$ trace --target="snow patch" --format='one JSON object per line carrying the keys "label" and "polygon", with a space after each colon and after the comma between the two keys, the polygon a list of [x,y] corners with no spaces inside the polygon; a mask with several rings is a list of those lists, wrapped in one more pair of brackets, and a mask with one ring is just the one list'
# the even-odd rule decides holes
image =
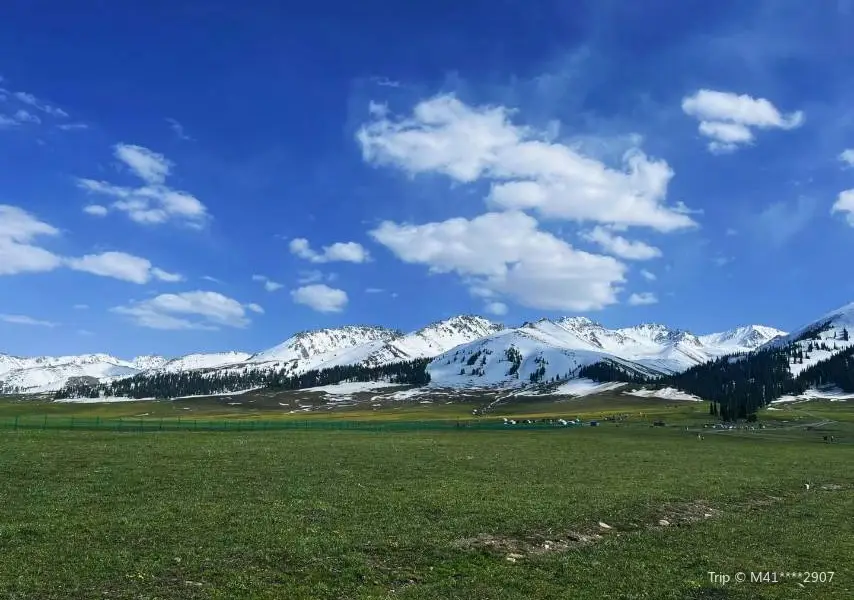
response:
{"label": "snow patch", "polygon": [[372,382],[344,382],[336,384],[306,388],[298,391],[305,392],[321,392],[329,394],[337,394],[348,395],[361,392],[365,392],[381,388],[390,387],[400,387],[401,384],[381,381],[374,381]]}
{"label": "snow patch", "polygon": [[656,398],[671,400],[690,401],[702,401],[702,399],[694,395],[689,394],[681,390],[669,387],[658,389],[650,389],[644,388],[622,392],[625,394],[639,397]]}
{"label": "snow patch", "polygon": [[553,395],[569,395],[577,397],[581,397],[615,390],[625,386],[627,384],[620,382],[607,382],[603,383],[594,381],[589,379],[576,379],[563,384],[550,393]]}

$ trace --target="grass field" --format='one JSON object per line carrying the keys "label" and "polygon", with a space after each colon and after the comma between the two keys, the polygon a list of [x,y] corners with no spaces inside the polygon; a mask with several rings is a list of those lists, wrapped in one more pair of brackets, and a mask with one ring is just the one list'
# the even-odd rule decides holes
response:
{"label": "grass field", "polygon": [[[386,433],[340,431],[115,433],[110,431],[0,430],[0,598],[461,598],[585,598],[667,599],[854,598],[854,414],[844,403],[807,403],[764,413],[765,430],[708,432],[699,442],[695,428],[706,419],[704,404],[589,397],[575,402],[534,401],[500,407],[491,417],[553,414],[601,417],[611,412],[631,414],[627,421],[592,427],[542,431],[469,431]],[[109,411],[137,413],[176,409],[166,404],[44,405],[0,401],[0,417],[56,411],[83,415]],[[835,572],[830,583],[803,583],[804,577],[778,577],[778,584],[711,581],[709,571],[733,576],[738,572]],[[350,410],[364,418],[424,418],[431,407],[444,415],[470,416],[470,404]],[[197,398],[195,408],[204,414],[246,416],[239,408]],[[649,427],[649,420],[665,416],[672,427]],[[827,431],[837,432],[839,444],[821,443]]]}

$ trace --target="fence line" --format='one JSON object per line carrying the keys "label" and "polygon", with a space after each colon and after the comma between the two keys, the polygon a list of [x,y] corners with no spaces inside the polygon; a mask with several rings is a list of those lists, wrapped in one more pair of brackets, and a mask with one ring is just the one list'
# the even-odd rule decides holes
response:
{"label": "fence line", "polygon": [[306,420],[286,419],[230,419],[218,420],[170,418],[117,418],[103,419],[99,417],[59,417],[43,415],[0,419],[0,430],[80,430],[134,432],[177,431],[223,431],[240,432],[263,431],[310,430],[406,431],[453,430],[553,429],[559,426],[549,421],[521,422],[509,426],[498,420],[461,420],[385,421],[378,420],[358,421],[315,419]]}

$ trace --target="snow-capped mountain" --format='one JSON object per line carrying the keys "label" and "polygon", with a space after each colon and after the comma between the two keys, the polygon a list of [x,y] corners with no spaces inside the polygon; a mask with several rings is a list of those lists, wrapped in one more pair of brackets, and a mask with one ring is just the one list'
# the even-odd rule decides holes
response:
{"label": "snow-capped mountain", "polygon": [[[662,374],[676,373],[724,354],[749,351],[783,332],[769,327],[759,326],[743,327],[726,332],[699,337],[690,332],[672,328],[659,324],[646,324],[620,329],[609,329],[600,324],[585,317],[565,317],[554,321],[546,319],[525,323],[516,330],[528,338],[538,339],[542,346],[541,351],[564,350],[586,351],[632,363],[638,368]],[[507,351],[505,347],[492,349],[501,353]],[[501,337],[506,341],[512,338]]]}
{"label": "snow-capped mountain", "polygon": [[230,351],[232,352],[210,353],[196,353],[165,361],[151,370],[163,372],[178,372],[205,369],[211,369],[241,363],[250,358],[251,354],[243,352]]}
{"label": "snow-capped mountain", "polygon": [[746,349],[755,349],[778,337],[786,336],[785,332],[774,328],[758,325],[750,325],[729,330],[724,332],[700,336],[699,341],[705,346],[718,348],[729,351],[731,347],[735,353]]}
{"label": "snow-capped mountain", "polygon": [[826,314],[812,322],[787,335],[776,337],[759,348],[772,348],[795,347],[802,352],[797,361],[791,360],[788,368],[796,378],[805,369],[854,346],[854,303],[850,303]]}
{"label": "snow-capped mountain", "polygon": [[435,322],[411,333],[400,336],[386,343],[365,357],[364,364],[374,366],[419,358],[431,358],[455,347],[500,331],[504,329],[503,325],[491,321],[482,317],[471,315],[462,315]]}
{"label": "snow-capped mountain", "polygon": [[364,347],[377,342],[383,343],[396,339],[402,335],[399,331],[373,326],[345,326],[340,328],[324,329],[300,332],[274,347],[249,357],[248,362],[255,363],[268,363],[270,367],[283,368],[294,372],[319,368],[315,365],[333,360],[342,353],[350,354],[348,350],[358,347]]}
{"label": "snow-capped mountain", "polygon": [[[435,358],[429,369],[437,385],[490,385],[507,379],[505,362],[509,352],[520,365],[508,381],[528,381],[531,373],[545,369],[544,379],[564,378],[584,365],[605,360],[639,374],[675,373],[723,354],[749,351],[784,333],[765,326],[750,326],[698,337],[689,332],[657,324],[642,324],[634,327],[610,329],[585,317],[566,317],[555,320],[542,319],[510,329],[479,316],[463,315],[432,323],[411,333],[373,326],[349,326],[300,332],[274,347],[252,355],[240,352],[193,354],[169,360],[159,356],[142,356],[126,361],[104,354],[58,357],[23,358],[0,354],[0,385],[26,392],[53,391],[63,386],[69,377],[90,376],[103,381],[147,372],[218,371],[241,371],[259,369],[283,369],[290,374],[342,365],[376,366],[419,358]],[[482,352],[479,364],[460,364],[464,357],[467,362],[479,348]]]}
{"label": "snow-capped mountain", "polygon": [[435,356],[453,347],[501,330],[503,326],[477,316],[463,315],[436,322],[408,334],[380,327],[349,326],[298,333],[281,344],[252,356],[246,361],[258,368],[284,368],[291,374],[343,365],[361,364],[367,366],[374,366]]}
{"label": "snow-capped mountain", "polygon": [[134,375],[140,371],[132,363],[104,354],[90,354],[86,355],[73,356],[22,358],[0,355],[0,386],[26,393],[39,393],[53,391],[61,388],[69,378],[87,376],[103,380]]}
{"label": "snow-capped mountain", "polygon": [[131,362],[132,366],[142,371],[156,369],[166,364],[170,360],[167,358],[162,356],[152,355],[145,355],[134,358]]}
{"label": "snow-capped mountain", "polygon": [[576,378],[580,367],[604,361],[610,362],[626,371],[640,375],[656,375],[655,371],[595,348],[588,342],[547,319],[512,329],[506,329],[447,351],[433,359],[428,366],[432,385],[440,387],[490,387],[503,386],[514,387],[536,382]]}

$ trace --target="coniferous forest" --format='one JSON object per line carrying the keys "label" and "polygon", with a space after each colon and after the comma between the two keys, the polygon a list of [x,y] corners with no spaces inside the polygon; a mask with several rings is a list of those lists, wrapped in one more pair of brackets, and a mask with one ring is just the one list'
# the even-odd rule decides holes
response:
{"label": "coniferous forest", "polygon": [[403,385],[426,385],[430,380],[426,367],[430,359],[419,359],[374,367],[350,365],[310,371],[297,375],[287,375],[284,370],[244,370],[231,373],[191,371],[187,372],[144,374],[95,385],[80,383],[70,384],[55,393],[54,398],[59,399],[107,396],[117,396],[135,398],[173,398],[187,396],[225,394],[257,388],[267,388],[291,390],[348,382],[386,381]]}
{"label": "coniferous forest", "polygon": [[794,378],[789,369],[789,352],[787,348],[763,350],[747,355],[725,356],[710,362],[697,365],[684,372],[668,377],[663,383],[713,402],[712,412],[724,420],[743,419],[755,414],[757,410],[783,395],[803,392],[805,388],[802,382]]}

